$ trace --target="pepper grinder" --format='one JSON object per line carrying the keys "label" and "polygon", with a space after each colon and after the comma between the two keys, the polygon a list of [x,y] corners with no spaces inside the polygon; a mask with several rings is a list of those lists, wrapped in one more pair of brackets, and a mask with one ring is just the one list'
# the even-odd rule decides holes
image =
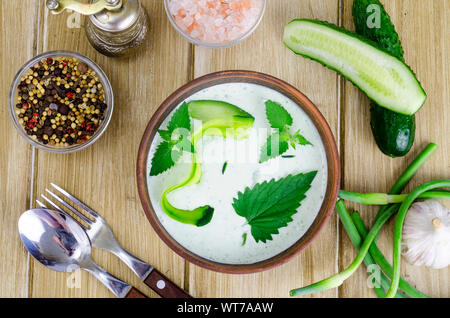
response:
{"label": "pepper grinder", "polygon": [[148,20],[147,13],[138,0],[91,0],[87,3],[80,2],[79,0],[46,0],[46,7],[54,14],[58,14],[67,9],[69,9],[84,15],[89,16],[85,28],[86,35],[91,45],[98,51],[106,56],[115,57],[120,57],[132,54],[145,41],[148,31]]}

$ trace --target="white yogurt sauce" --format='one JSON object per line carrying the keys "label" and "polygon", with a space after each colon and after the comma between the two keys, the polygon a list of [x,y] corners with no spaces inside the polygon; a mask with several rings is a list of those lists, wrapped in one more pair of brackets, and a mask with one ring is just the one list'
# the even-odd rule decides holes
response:
{"label": "white yogurt sauce", "polygon": [[[214,261],[229,264],[249,264],[264,260],[276,255],[288,248],[303,236],[314,220],[321,206],[327,185],[327,162],[323,145],[319,133],[306,113],[290,99],[276,91],[263,86],[245,83],[228,83],[207,88],[193,95],[185,101],[205,99],[223,101],[236,105],[255,117],[255,122],[249,138],[237,141],[231,138],[211,137],[203,137],[203,143],[195,150],[202,155],[202,178],[200,183],[178,189],[168,195],[169,202],[178,208],[185,209],[193,209],[200,206],[209,205],[214,207],[214,215],[210,223],[202,227],[198,227],[177,222],[166,215],[162,209],[160,202],[163,191],[167,188],[184,180],[191,170],[191,156],[187,152],[172,169],[160,175],[148,178],[148,186],[150,198],[158,219],[170,235],[185,248],[202,257]],[[313,171],[319,171],[300,206],[287,227],[281,228],[278,235],[273,235],[273,241],[256,243],[244,218],[237,215],[232,206],[233,198],[237,197],[237,193],[266,180],[279,179],[291,174]],[[284,155],[294,155],[293,159],[279,157],[259,165],[260,150],[266,139],[270,127],[265,114],[265,102],[269,99],[280,103],[293,117],[292,133],[298,131],[315,146],[297,146],[295,150],[291,148]],[[152,157],[161,139],[158,134],[153,141],[149,154],[147,175],[149,175]],[[165,128],[172,115],[169,115],[160,127]],[[243,233],[247,233],[246,245],[242,246]],[[221,174],[224,161],[228,162],[225,173]],[[195,128],[196,122],[191,121]]]}

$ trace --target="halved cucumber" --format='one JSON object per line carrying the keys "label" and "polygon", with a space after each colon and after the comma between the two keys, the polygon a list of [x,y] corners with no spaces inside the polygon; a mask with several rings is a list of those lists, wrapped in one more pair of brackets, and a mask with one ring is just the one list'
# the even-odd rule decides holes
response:
{"label": "halved cucumber", "polygon": [[326,22],[314,20],[299,19],[293,21],[286,25],[283,40],[285,45],[297,54],[301,55],[319,62],[325,66],[338,72],[348,79],[379,105],[395,112],[407,115],[412,115],[420,109],[426,100],[426,94],[413,72],[407,65],[395,57],[385,52],[374,43],[356,34]]}
{"label": "halved cucumber", "polygon": [[[410,150],[414,143],[416,126],[415,115],[410,116],[397,113],[385,108],[378,106],[375,102],[371,101],[370,108],[371,118],[370,122],[373,135],[378,146],[383,153],[392,157],[398,157],[405,156]],[[383,50],[404,61],[404,51],[399,36],[391,19],[380,0],[354,0],[352,10],[354,19],[355,29],[358,34],[376,43]],[[379,8],[380,12],[380,23],[379,27],[374,27],[368,22],[373,13],[371,7]]]}

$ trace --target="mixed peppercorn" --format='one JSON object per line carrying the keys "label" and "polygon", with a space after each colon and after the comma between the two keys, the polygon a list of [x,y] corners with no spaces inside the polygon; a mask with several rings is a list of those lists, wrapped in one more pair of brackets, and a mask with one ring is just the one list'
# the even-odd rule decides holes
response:
{"label": "mixed peppercorn", "polygon": [[21,77],[17,90],[17,102],[15,112],[20,123],[30,137],[46,145],[62,147],[83,143],[91,138],[104,118],[106,106],[103,87],[97,75],[87,64],[72,57],[48,57],[36,63]]}

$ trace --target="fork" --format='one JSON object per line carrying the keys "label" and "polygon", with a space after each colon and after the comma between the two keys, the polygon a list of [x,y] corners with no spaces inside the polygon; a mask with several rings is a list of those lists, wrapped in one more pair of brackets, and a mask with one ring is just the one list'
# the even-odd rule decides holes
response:
{"label": "fork", "polygon": [[[80,209],[86,212],[90,216],[88,217],[73,207],[63,199],[48,189],[45,190],[51,197],[80,218],[87,226],[77,221],[83,228],[91,241],[93,247],[111,252],[124,262],[142,281],[159,295],[165,298],[190,298],[192,297],[170,280],[152,266],[126,251],[117,241],[112,231],[104,219],[98,213],[74,196],[53,183],[50,183],[56,190],[75,204]],[[61,212],[66,213],[63,209],[46,196],[42,194],[43,199],[54,208]],[[37,204],[46,209],[46,206],[36,199]]]}

